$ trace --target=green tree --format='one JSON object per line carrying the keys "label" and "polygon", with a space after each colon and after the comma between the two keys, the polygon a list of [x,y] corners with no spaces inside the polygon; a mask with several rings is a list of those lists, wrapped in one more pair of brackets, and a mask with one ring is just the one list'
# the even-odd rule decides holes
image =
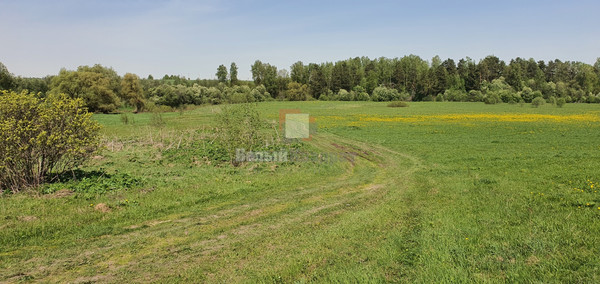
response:
{"label": "green tree", "polygon": [[307,84],[309,76],[308,69],[301,61],[299,61],[291,65],[290,70],[290,76],[292,81],[297,82],[301,84]]}
{"label": "green tree", "polygon": [[280,91],[278,79],[278,75],[277,68],[267,63],[263,63],[259,60],[256,60],[254,64],[251,67],[252,76],[254,81],[256,85],[264,85],[267,90],[271,95],[274,98],[278,96]]}
{"label": "green tree", "polygon": [[576,74],[574,78],[578,88],[582,90],[587,93],[591,93],[595,92],[595,90],[598,84],[599,80],[598,74],[597,74],[592,66],[584,63],[579,62],[573,65]]}
{"label": "green tree", "polygon": [[428,95],[436,95],[444,92],[448,87],[447,79],[448,75],[446,69],[442,64],[440,57],[436,55],[432,60],[431,67],[428,73],[429,81],[429,86]]}
{"label": "green tree", "polygon": [[372,94],[375,88],[377,88],[379,85],[378,77],[376,72],[372,70],[368,72],[366,76],[362,78],[360,86],[364,88],[366,92]]}
{"label": "green tree", "polygon": [[230,84],[233,85],[237,85],[238,83],[238,68],[235,62],[232,62],[230,68],[229,72],[230,74]]}
{"label": "green tree", "polygon": [[223,83],[227,82],[227,76],[228,74],[226,66],[222,65],[220,65],[217,70],[216,75],[219,82]]}
{"label": "green tree", "polygon": [[411,97],[420,100],[427,95],[424,91],[425,80],[429,67],[426,61],[415,55],[408,55],[410,56],[405,56],[400,59],[396,67],[395,77],[397,75],[397,81],[404,89],[410,93]]}
{"label": "green tree", "polygon": [[328,90],[326,78],[321,66],[317,64],[312,63],[308,66],[310,71],[309,86],[310,91],[312,98],[319,99],[321,95],[326,95]]}
{"label": "green tree", "polygon": [[291,81],[290,78],[288,71],[284,69],[280,69],[282,70],[277,71],[277,76],[276,80],[278,96],[283,97],[285,96],[285,91],[287,90],[289,82]]}
{"label": "green tree", "polygon": [[344,61],[337,61],[333,67],[332,72],[331,88],[333,92],[337,92],[341,89],[347,90],[351,89],[351,80],[349,69],[347,63]]}
{"label": "green tree", "polygon": [[472,90],[480,90],[479,72],[478,71],[477,65],[471,58],[467,57],[460,60],[457,66],[457,71],[460,78],[464,83],[465,89],[469,91]]}
{"label": "green tree", "polygon": [[49,90],[49,86],[51,78],[52,77],[48,76],[43,78],[30,78],[16,77],[14,81],[14,86],[13,90],[19,92],[26,91],[30,93],[39,93],[46,94]]}
{"label": "green tree", "polygon": [[98,65],[92,67],[86,66],[79,66],[77,71],[68,71],[62,68],[59,75],[53,78],[51,82],[51,88],[50,93],[55,94],[63,93],[73,98],[82,98],[84,102],[90,111],[107,113],[115,111],[121,104],[118,96],[120,87],[120,78],[114,70]]}
{"label": "green tree", "polygon": [[139,78],[137,75],[130,73],[126,73],[121,81],[121,98],[127,101],[130,105],[134,107],[134,113],[142,111],[144,107],[145,103],[142,86]]}
{"label": "green tree", "polygon": [[392,87],[393,67],[392,62],[384,57],[381,57],[377,59],[377,64],[375,65],[378,76],[379,83],[387,87]]}
{"label": "green tree", "polygon": [[15,79],[13,75],[9,72],[7,67],[1,62],[0,63],[0,90],[9,90],[13,88],[15,83]]}
{"label": "green tree", "polygon": [[498,78],[502,76],[505,65],[504,61],[502,61],[496,56],[491,55],[481,60],[478,66],[480,71],[480,82],[485,81],[491,82],[493,80]]}
{"label": "green tree", "polygon": [[309,88],[306,84],[302,84],[297,82],[291,81],[293,82],[288,83],[287,89],[286,96],[287,99],[293,101],[303,101],[307,100],[310,96]]}
{"label": "green tree", "polygon": [[264,78],[265,69],[264,65],[260,60],[256,60],[252,65],[251,67],[251,71],[253,80],[257,86],[263,84]]}
{"label": "green tree", "polygon": [[525,72],[523,66],[523,60],[518,57],[510,61],[509,65],[505,68],[506,82],[517,90],[521,90],[523,88],[523,84],[525,77]]}

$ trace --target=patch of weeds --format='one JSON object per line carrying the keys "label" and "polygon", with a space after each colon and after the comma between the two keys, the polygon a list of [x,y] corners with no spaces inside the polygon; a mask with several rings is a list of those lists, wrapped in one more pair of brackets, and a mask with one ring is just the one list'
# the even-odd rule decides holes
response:
{"label": "patch of weeds", "polygon": [[163,119],[162,113],[158,112],[152,112],[152,114],[150,120],[150,125],[155,127],[160,128],[164,127],[166,123],[165,122]]}
{"label": "patch of weeds", "polygon": [[194,162],[203,159],[213,162],[221,163],[230,161],[229,154],[223,145],[216,141],[197,141],[186,147],[168,149],[162,153],[165,159],[172,162],[181,162],[185,163],[190,162]]}
{"label": "patch of weeds", "polygon": [[403,101],[394,101],[392,102],[391,102],[386,106],[391,107],[407,107],[409,106],[408,103],[407,103]]}
{"label": "patch of weeds", "polygon": [[142,180],[125,173],[108,174],[101,171],[92,171],[90,172],[78,171],[69,172],[59,175],[56,182],[43,185],[40,190],[44,194],[50,194],[60,190],[67,189],[85,197],[89,197],[113,191],[129,189],[142,186],[143,182]]}
{"label": "patch of weeds", "polygon": [[133,118],[130,119],[129,115],[126,113],[121,113],[120,118],[121,121],[124,125],[131,124],[129,123],[133,124]]}
{"label": "patch of weeds", "polygon": [[221,113],[217,114],[216,118],[217,126],[215,130],[217,135],[217,139],[229,155],[229,160],[235,167],[240,163],[235,160],[237,149],[244,149],[248,151],[253,151],[262,146],[262,142],[265,141],[264,133],[261,130],[265,128],[265,124],[262,119],[254,104],[244,104],[240,105],[223,107]]}

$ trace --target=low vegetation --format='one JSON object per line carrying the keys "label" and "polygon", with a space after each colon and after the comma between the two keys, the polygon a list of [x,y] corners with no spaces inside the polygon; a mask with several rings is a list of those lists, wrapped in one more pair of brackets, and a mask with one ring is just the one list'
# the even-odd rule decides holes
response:
{"label": "low vegetation", "polygon": [[387,107],[407,107],[409,106],[408,103],[401,101],[395,101],[388,103]]}
{"label": "low vegetation", "polygon": [[533,102],[531,103],[532,107],[539,107],[545,104],[546,102],[543,98],[539,97],[537,97],[531,101]]}

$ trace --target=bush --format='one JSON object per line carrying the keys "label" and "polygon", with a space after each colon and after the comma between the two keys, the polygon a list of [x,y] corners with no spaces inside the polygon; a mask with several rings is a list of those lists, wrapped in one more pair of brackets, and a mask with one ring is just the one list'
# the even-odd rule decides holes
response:
{"label": "bush", "polygon": [[354,99],[352,93],[349,92],[344,89],[340,89],[338,92],[338,96],[339,100],[344,101],[352,101]]}
{"label": "bush", "polygon": [[145,108],[146,110],[154,113],[155,112],[162,112],[160,113],[167,112],[171,112],[175,110],[171,107],[164,105],[159,105],[153,102],[147,102],[145,106]]}
{"label": "bush", "polygon": [[565,98],[558,98],[556,101],[556,106],[560,108],[561,108],[565,105],[566,101]]}
{"label": "bush", "polygon": [[[359,92],[354,94],[354,98],[357,101],[369,101],[370,99],[370,97],[368,93],[364,92]],[[352,92],[354,93],[354,91]]]}
{"label": "bush", "polygon": [[496,104],[501,102],[500,96],[494,92],[494,93],[489,94],[485,97],[484,102],[486,104]]}
{"label": "bush", "polygon": [[534,98],[533,90],[532,89],[528,87],[524,87],[522,91],[520,93],[521,98],[527,103],[530,103]]}
{"label": "bush", "polygon": [[591,95],[587,97],[584,101],[588,103],[600,103],[600,97],[595,96]]}
{"label": "bush", "polygon": [[261,137],[261,131],[263,123],[258,112],[254,104],[244,104],[240,105],[234,105],[223,107],[221,113],[217,114],[217,136],[219,141],[228,153],[230,161],[233,165],[238,165],[235,159],[236,149],[243,149],[247,151],[251,151],[260,147]]}
{"label": "bush", "polygon": [[538,107],[544,105],[546,102],[543,97],[535,97],[532,101],[531,103],[532,107]]}
{"label": "bush", "polygon": [[15,192],[28,187],[36,187],[49,179],[51,174],[64,172],[80,164],[98,148],[98,138],[99,124],[91,119],[92,114],[87,112],[82,99],[71,99],[63,94],[51,95],[44,99],[37,98],[31,94],[8,92],[3,91],[0,95],[0,190],[7,189]]}
{"label": "bush", "polygon": [[515,92],[511,90],[502,90],[498,91],[499,96],[502,102],[506,103],[510,103],[513,104],[519,102],[522,98],[520,94]]}
{"label": "bush", "polygon": [[384,87],[378,87],[373,90],[372,100],[375,101],[391,101],[398,100],[402,99],[401,96],[396,89],[392,89]]}
{"label": "bush", "polygon": [[286,95],[287,99],[291,101],[303,101],[307,100],[310,96],[309,88],[306,84],[302,84],[295,82],[291,82],[287,85],[288,91],[287,89]]}
{"label": "bush", "polygon": [[477,90],[470,90],[468,94],[468,101],[473,102],[480,102],[484,100],[484,97],[481,91]]}
{"label": "bush", "polygon": [[431,95],[426,95],[428,96],[423,97],[422,101],[427,102],[431,102],[435,100],[435,97]]}
{"label": "bush", "polygon": [[209,87],[207,91],[207,102],[214,105],[223,103],[224,101],[223,95],[221,91],[218,88],[214,87]]}
{"label": "bush", "polygon": [[[361,94],[363,93],[367,95],[367,97],[369,96],[367,90],[363,87],[359,85],[352,87],[351,93],[352,91],[354,94],[355,99],[360,101],[361,99],[358,98],[359,94]],[[363,99],[364,101],[364,96],[361,95],[361,96]]]}
{"label": "bush", "polygon": [[236,93],[238,92],[230,94],[229,99],[229,103],[236,104],[244,103],[249,102],[248,97],[243,93]]}
{"label": "bush", "polygon": [[391,107],[406,107],[410,106],[405,102],[401,101],[395,101],[391,102],[386,106]]}
{"label": "bush", "polygon": [[467,101],[468,97],[465,91],[463,90],[449,89],[444,92],[444,97],[449,101],[453,101],[458,102]]}

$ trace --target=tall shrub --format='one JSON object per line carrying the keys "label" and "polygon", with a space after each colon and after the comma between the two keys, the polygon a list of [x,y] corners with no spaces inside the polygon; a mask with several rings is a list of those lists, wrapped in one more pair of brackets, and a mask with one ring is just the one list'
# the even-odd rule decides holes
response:
{"label": "tall shrub", "polygon": [[262,120],[254,104],[242,104],[238,105],[223,106],[221,113],[216,116],[218,139],[229,155],[230,160],[232,164],[237,165],[235,158],[236,149],[243,149],[248,151],[252,151],[261,146],[262,138],[260,129],[264,126]]}
{"label": "tall shrub", "polygon": [[77,166],[94,152],[98,146],[98,136],[99,124],[91,119],[91,115],[84,106],[83,99],[72,99],[63,94],[51,95],[46,98],[38,98],[31,94],[2,91],[0,95],[0,190],[10,190],[14,192],[24,188],[37,186],[49,179],[52,173],[59,173]]}

